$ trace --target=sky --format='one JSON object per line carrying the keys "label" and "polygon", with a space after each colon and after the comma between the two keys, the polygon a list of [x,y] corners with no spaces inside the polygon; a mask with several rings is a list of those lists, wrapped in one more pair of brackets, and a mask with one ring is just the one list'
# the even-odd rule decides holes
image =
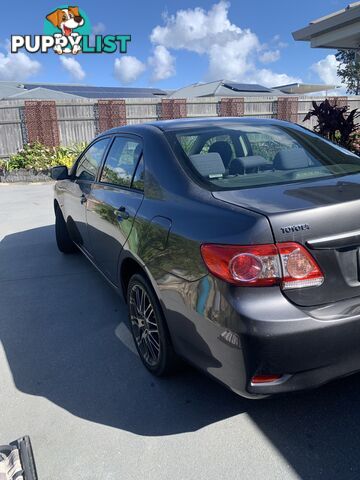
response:
{"label": "sky", "polygon": [[6,2],[6,8],[2,10],[2,20],[0,30],[0,80],[43,82],[77,83],[108,86],[122,86],[151,87],[173,89],[193,83],[222,79],[273,86],[299,81],[340,84],[336,74],[336,61],[333,50],[311,49],[307,42],[294,42],[291,32],[304,27],[312,20],[344,8],[349,2],[337,0],[246,0],[212,0],[173,0],[166,2],[158,0],[97,1],[87,0],[72,3],[85,11],[93,27],[93,32],[101,35],[132,34],[127,54],[96,54],[58,55],[51,51],[47,54],[9,53],[9,40],[12,34],[43,34],[44,17],[62,4],[45,0],[33,2],[22,0]]}

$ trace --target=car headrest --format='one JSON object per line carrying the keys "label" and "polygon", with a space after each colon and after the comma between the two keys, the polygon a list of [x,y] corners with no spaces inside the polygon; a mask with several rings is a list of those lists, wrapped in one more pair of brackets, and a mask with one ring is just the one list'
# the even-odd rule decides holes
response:
{"label": "car headrest", "polygon": [[192,163],[196,169],[201,175],[206,177],[213,176],[222,176],[225,172],[225,168],[221,157],[219,153],[213,152],[211,153],[190,155],[190,159]]}
{"label": "car headrest", "polygon": [[273,166],[275,170],[291,170],[296,169],[305,168],[310,166],[310,158],[304,149],[300,148],[294,148],[288,149],[280,150],[276,155],[274,159]]}
{"label": "car headrest", "polygon": [[231,147],[229,143],[225,141],[215,141],[209,148],[208,152],[211,153],[215,152],[219,153],[225,167],[225,169],[229,167],[229,164],[232,158],[232,151]]}
{"label": "car headrest", "polygon": [[242,174],[251,171],[251,172],[256,171],[256,172],[262,168],[269,165],[267,161],[261,156],[248,156],[246,157],[239,157],[233,160],[230,165],[229,172],[231,174],[237,174],[241,173]]}

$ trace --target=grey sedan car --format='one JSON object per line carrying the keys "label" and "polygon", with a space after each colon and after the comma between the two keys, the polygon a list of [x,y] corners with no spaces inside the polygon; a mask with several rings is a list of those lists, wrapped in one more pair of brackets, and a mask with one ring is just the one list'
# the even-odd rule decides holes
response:
{"label": "grey sedan car", "polygon": [[275,120],[236,118],[209,118],[165,121],[112,129],[95,138],[77,160],[70,172],[64,167],[55,167],[51,174],[57,181],[55,188],[56,241],[61,252],[70,253],[80,250],[126,300],[129,308],[129,323],[140,358],[147,369],[155,375],[164,375],[174,370],[181,357],[243,396],[252,398],[313,387],[360,370],[360,158],[299,126]]}

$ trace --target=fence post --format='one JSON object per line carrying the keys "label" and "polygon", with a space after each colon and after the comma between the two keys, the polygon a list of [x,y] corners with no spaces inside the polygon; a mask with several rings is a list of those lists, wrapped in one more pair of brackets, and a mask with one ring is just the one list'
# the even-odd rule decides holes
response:
{"label": "fence post", "polygon": [[56,101],[25,101],[24,112],[24,117],[25,121],[24,126],[24,132],[23,137],[30,143],[37,142],[37,141],[47,146],[58,146],[60,143],[60,139],[58,122],[56,105]]}
{"label": "fence post", "polygon": [[280,120],[291,121],[289,122],[297,123],[298,119],[298,108],[299,104],[298,97],[278,97],[277,108],[277,118]]}
{"label": "fence post", "polygon": [[97,109],[93,108],[97,114],[96,120],[97,126],[96,130],[99,133],[115,127],[127,125],[126,107],[125,100],[120,99],[118,100],[99,100],[98,102]]}
{"label": "fence post", "polygon": [[244,97],[238,97],[236,98],[221,98],[218,107],[218,115],[221,117],[237,117],[244,116]]}
{"label": "fence post", "polygon": [[187,117],[187,104],[186,99],[161,99],[160,111],[158,111],[158,115],[159,119],[163,120],[170,119],[183,118]]}

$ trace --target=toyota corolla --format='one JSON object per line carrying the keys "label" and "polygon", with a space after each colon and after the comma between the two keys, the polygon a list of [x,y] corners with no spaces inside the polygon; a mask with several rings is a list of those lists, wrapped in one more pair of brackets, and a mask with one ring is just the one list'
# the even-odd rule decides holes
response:
{"label": "toyota corolla", "polygon": [[99,135],[80,156],[70,171],[65,167],[55,167],[51,174],[57,181],[55,188],[56,241],[61,252],[70,253],[81,250],[126,301],[129,309],[129,323],[140,358],[147,369],[155,375],[166,375],[175,368],[179,358],[186,360],[241,395],[257,397],[314,387],[360,370],[360,157],[297,125],[274,120],[238,118],[210,118],[163,121],[112,129]]}

